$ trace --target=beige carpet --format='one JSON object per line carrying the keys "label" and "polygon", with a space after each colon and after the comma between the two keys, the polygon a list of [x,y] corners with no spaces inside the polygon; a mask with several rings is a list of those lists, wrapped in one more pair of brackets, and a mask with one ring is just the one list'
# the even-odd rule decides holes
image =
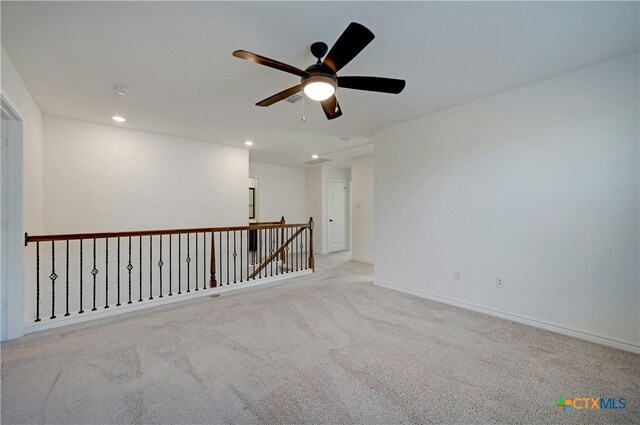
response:
{"label": "beige carpet", "polygon": [[[316,275],[280,284],[166,306],[28,336],[2,345],[2,424],[27,423],[151,423],[160,424],[347,423],[372,424],[435,423],[640,423],[640,356],[387,290],[371,285],[371,265],[347,261],[344,254],[321,257]],[[553,407],[558,396],[626,397],[626,410],[574,411],[563,413]]]}

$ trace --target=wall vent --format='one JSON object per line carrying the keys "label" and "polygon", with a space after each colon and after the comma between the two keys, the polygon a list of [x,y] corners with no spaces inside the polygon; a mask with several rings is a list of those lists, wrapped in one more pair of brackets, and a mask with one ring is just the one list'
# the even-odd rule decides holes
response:
{"label": "wall vent", "polygon": [[304,162],[304,164],[311,165],[316,165],[332,161],[331,159],[322,158],[318,158],[318,159],[311,160],[306,162]]}
{"label": "wall vent", "polygon": [[297,94],[295,94],[286,99],[287,102],[292,103],[292,104],[297,102],[302,99],[302,96]]}

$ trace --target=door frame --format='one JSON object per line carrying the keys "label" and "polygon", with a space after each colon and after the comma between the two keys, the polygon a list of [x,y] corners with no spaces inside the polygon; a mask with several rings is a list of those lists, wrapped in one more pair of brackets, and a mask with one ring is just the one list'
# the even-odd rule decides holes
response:
{"label": "door frame", "polygon": [[[327,178],[326,205],[326,213],[327,211],[326,219],[327,233],[326,231],[327,239],[327,243],[326,245],[328,253],[335,252],[347,251],[349,249],[348,240],[348,225],[349,227],[348,218],[348,201],[347,192],[348,188],[346,180],[337,178]],[[339,182],[344,187],[343,196],[343,237],[344,245],[343,249],[334,251],[331,250],[330,242],[329,237],[330,218],[329,199],[330,195],[329,190],[329,182]]]}
{"label": "door frame", "polygon": [[0,249],[0,306],[3,324],[1,339],[6,340],[18,338],[24,335],[25,290],[24,269],[25,265],[24,260],[23,177],[23,120],[4,95],[0,95],[0,111],[3,119],[7,125],[8,139],[6,154],[6,162],[3,157],[3,166],[6,166],[6,185],[1,195],[1,219],[5,224],[4,229],[0,228],[0,238],[2,238],[2,247],[7,249]]}

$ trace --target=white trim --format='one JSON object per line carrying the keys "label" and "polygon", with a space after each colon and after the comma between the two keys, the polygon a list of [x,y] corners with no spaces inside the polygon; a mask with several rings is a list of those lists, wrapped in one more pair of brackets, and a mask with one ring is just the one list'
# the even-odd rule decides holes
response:
{"label": "white trim", "polygon": [[25,334],[27,334],[60,327],[99,319],[130,312],[193,299],[216,294],[238,290],[245,289],[299,277],[313,273],[312,269],[296,272],[283,274],[267,278],[257,279],[249,283],[232,284],[227,286],[223,286],[180,295],[175,294],[170,297],[166,294],[162,299],[146,300],[143,303],[125,304],[118,307],[112,306],[108,309],[96,312],[87,312],[82,315],[77,315],[48,320],[46,322],[32,323],[25,324]]}
{"label": "white trim", "polygon": [[2,253],[6,269],[2,273],[7,281],[2,283],[2,288],[7,292],[2,293],[2,303],[4,307],[2,317],[6,322],[6,334],[1,336],[4,341],[21,337],[24,333],[25,286],[24,239],[23,194],[23,150],[24,145],[23,134],[23,121],[11,100],[4,92],[0,96],[0,110],[9,117],[8,125],[7,168],[7,189],[6,198],[2,201],[8,203],[4,212],[8,215],[2,219],[6,220],[7,229],[6,234],[6,252]]}
{"label": "white trim", "polygon": [[354,257],[352,256],[351,260],[370,264],[374,264],[374,262],[372,259],[368,259],[359,257]]}
{"label": "white trim", "polygon": [[615,348],[640,354],[640,345],[625,342],[608,338],[569,328],[521,316],[492,309],[448,298],[396,286],[378,281],[374,281],[374,285],[401,292],[438,302],[482,313],[549,331],[556,333],[573,337]]}

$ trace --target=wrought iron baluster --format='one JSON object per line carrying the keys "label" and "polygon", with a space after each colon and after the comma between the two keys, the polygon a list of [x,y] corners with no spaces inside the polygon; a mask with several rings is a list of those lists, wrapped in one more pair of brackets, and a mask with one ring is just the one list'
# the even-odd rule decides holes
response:
{"label": "wrought iron baluster", "polygon": [[51,242],[52,254],[52,271],[50,276],[48,277],[51,279],[52,287],[52,302],[51,315],[50,319],[54,319],[56,318],[55,313],[55,280],[56,280],[58,276],[55,272],[55,242],[53,241]]}
{"label": "wrought iron baluster", "polygon": [[236,232],[234,229],[233,234],[233,256],[234,274],[233,272],[234,278],[234,283],[237,283],[236,270],[237,265],[236,264],[237,257],[236,242]]}
{"label": "wrought iron baluster", "polygon": [[[257,229],[257,238],[258,242],[256,247],[257,251],[258,260],[255,268],[253,269],[256,270],[262,263],[262,229]],[[262,276],[262,270],[260,270],[258,274],[257,278],[261,278]]]}
{"label": "wrought iron baluster", "polygon": [[304,236],[301,235],[308,233],[304,230],[303,230],[299,237],[300,241],[300,270],[304,270],[304,246],[303,244],[304,240]]}
{"label": "wrought iron baluster", "polygon": [[173,235],[169,234],[169,296],[172,296],[172,246],[172,241]]}
{"label": "wrought iron baluster", "polygon": [[70,315],[69,310],[69,240],[66,240],[66,271],[65,275],[66,283],[65,287],[66,303],[65,315],[63,316],[68,316]]}
{"label": "wrought iron baluster", "polygon": [[93,276],[93,304],[92,311],[93,311],[97,310],[96,305],[96,280],[98,272],[97,268],[96,267],[96,240],[94,237],[93,242],[93,267],[91,273]]}
{"label": "wrought iron baluster", "polygon": [[215,254],[215,244],[214,233],[215,232],[211,231],[210,238],[211,243],[210,262],[210,286],[213,287],[217,287],[216,273]]}
{"label": "wrought iron baluster", "polygon": [[243,232],[244,231],[240,230],[240,282],[243,282]]}
{"label": "wrought iron baluster", "polygon": [[207,288],[206,265],[206,234],[207,233],[203,232],[203,280],[203,284],[202,288],[203,290]]}
{"label": "wrought iron baluster", "polygon": [[181,267],[181,234],[178,234],[179,244],[178,251],[179,249],[178,267],[178,294],[181,294]]}
{"label": "wrought iron baluster", "polygon": [[[273,229],[269,229],[268,233],[269,241],[269,258],[270,258],[274,251],[273,242]],[[269,267],[270,265],[270,276],[273,276],[273,261],[271,261]]]}
{"label": "wrought iron baluster", "polygon": [[219,264],[218,262],[219,268],[218,274],[219,276],[221,281],[220,283],[221,287],[223,285],[222,278],[223,280],[223,276],[222,267],[223,267],[222,260],[222,252],[223,248],[222,239],[222,232],[219,232]]}
{"label": "wrought iron baluster", "polygon": [[40,306],[39,308],[40,300],[40,253],[39,242],[36,242],[36,318],[35,322],[41,321],[40,316]]}
{"label": "wrought iron baluster", "polygon": [[[295,257],[295,271],[298,271],[299,265],[299,256],[297,243],[298,237],[298,235],[296,235],[293,242],[292,243],[294,244],[292,249],[294,257]],[[297,227],[293,229],[291,230],[297,232],[298,228]]]}
{"label": "wrought iron baluster", "polygon": [[128,304],[132,304],[132,297],[131,278],[131,274],[133,267],[131,261],[131,255],[132,251],[131,247],[132,245],[131,239],[132,241],[131,236],[129,236],[128,245],[129,248],[128,253],[128,263],[127,267],[128,273]]}
{"label": "wrought iron baluster", "polygon": [[153,268],[152,263],[152,235],[149,235],[150,250],[149,251],[149,290],[150,288],[149,300],[153,300],[152,291],[152,272]]}
{"label": "wrought iron baluster", "polygon": [[[292,263],[292,259],[290,255],[291,250],[290,249],[290,245],[287,245],[287,248],[285,249],[286,255],[285,254],[287,264],[288,264],[287,268],[287,272],[288,274],[291,270]],[[286,235],[286,240],[288,241],[291,236],[291,232],[292,230],[291,228],[287,228]]]}
{"label": "wrought iron baluster", "polygon": [[229,263],[229,231],[226,231],[226,251],[227,279],[227,286],[230,282]]}
{"label": "wrought iron baluster", "polygon": [[198,234],[196,231],[195,236],[195,291],[199,291],[199,275],[198,277],[199,272],[198,261],[199,257],[198,252]]}
{"label": "wrought iron baluster", "polygon": [[292,233],[293,231],[295,236],[293,241],[292,242],[292,252],[295,259],[294,270],[295,271],[299,270],[298,269],[298,250],[297,241],[298,235],[295,235],[296,231],[297,233],[298,228],[297,227],[292,229]]}
{"label": "wrought iron baluster", "polygon": [[[274,233],[275,235],[275,250],[279,250],[281,242],[280,241],[280,233],[279,229],[276,228]],[[277,255],[274,260],[275,261],[276,275],[276,277],[279,273],[280,263],[280,255]]]}
{"label": "wrought iron baluster", "polygon": [[159,268],[159,298],[163,298],[162,281],[162,277],[163,279],[162,273],[162,269],[164,264],[162,258],[162,235],[159,235],[159,240],[160,238],[159,245],[159,260],[158,264]]}
{"label": "wrought iron baluster", "polygon": [[80,239],[79,248],[80,246],[80,271],[79,269],[80,275],[80,297],[79,301],[80,307],[79,314],[84,313],[83,308],[83,241],[84,240]]}
{"label": "wrought iron baluster", "polygon": [[[263,228],[262,235],[262,242],[263,258],[261,264],[268,259],[268,255],[267,253],[268,247],[267,230]],[[264,272],[264,276],[262,274],[262,270],[261,273],[261,277],[268,277],[267,276],[267,272],[268,268],[265,266],[263,270]]]}
{"label": "wrought iron baluster", "polygon": [[251,264],[250,255],[250,251],[252,234],[252,230],[248,229],[250,230],[247,230],[247,237],[246,254],[247,264],[246,268],[247,276],[247,282],[250,278],[250,262]]}
{"label": "wrought iron baluster", "polygon": [[190,235],[191,234],[187,233],[187,256],[186,260],[187,266],[187,293],[191,292],[190,289],[190,261],[191,263],[190,254]]}
{"label": "wrought iron baluster", "polygon": [[120,239],[118,236],[117,241],[117,302],[116,306],[120,306],[121,305],[120,300]]}
{"label": "wrought iron baluster", "polygon": [[[297,244],[297,250],[298,254],[297,263],[297,270],[300,270],[301,268],[301,262],[302,264],[301,257],[300,258],[302,251],[301,240],[301,234],[298,234],[296,242]],[[298,228],[299,230],[301,229],[299,228]]]}
{"label": "wrought iron baluster", "polygon": [[293,240],[292,240],[290,245],[291,249],[291,271],[295,273],[297,265],[296,263],[298,251],[296,249],[296,238],[295,236],[296,232],[296,228],[292,226],[291,231],[291,235],[293,236]]}
{"label": "wrought iron baluster", "polygon": [[142,296],[143,296],[142,289],[143,281],[142,276],[143,272],[142,267],[142,236],[140,236],[139,239],[139,300],[137,301],[141,302],[143,301]]}
{"label": "wrought iron baluster", "polygon": [[308,234],[309,230],[307,227],[304,232],[304,237],[305,253],[304,270],[308,269],[308,261],[306,261],[306,255],[308,248]]}
{"label": "wrought iron baluster", "polygon": [[108,264],[108,238],[105,238],[105,305],[104,309],[109,307],[108,300],[108,269],[109,271]]}

